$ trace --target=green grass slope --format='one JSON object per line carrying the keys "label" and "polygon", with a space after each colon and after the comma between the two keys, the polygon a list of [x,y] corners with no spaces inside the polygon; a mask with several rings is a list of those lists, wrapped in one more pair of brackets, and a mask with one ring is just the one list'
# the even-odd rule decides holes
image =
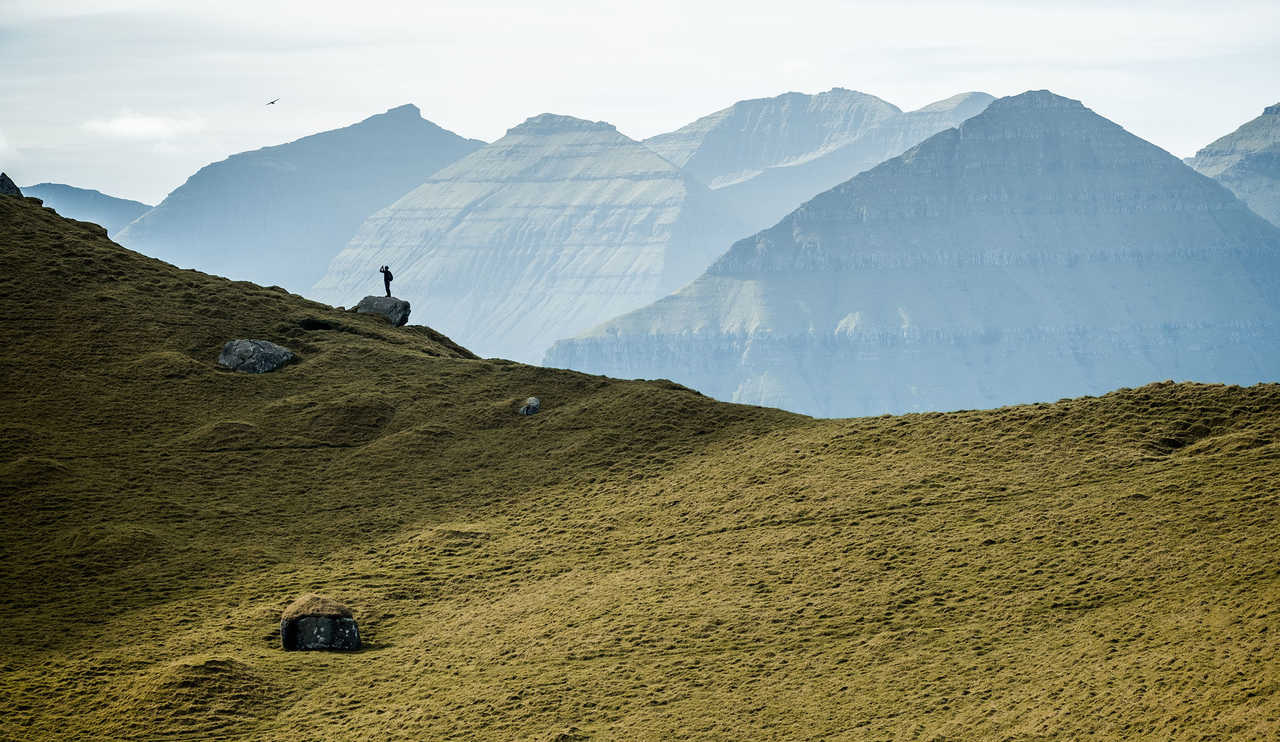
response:
{"label": "green grass slope", "polygon": [[[66,220],[24,199],[0,198],[0,379],[0,596],[5,604],[6,646],[0,665],[0,739],[1040,739],[1044,738],[1273,739],[1280,734],[1280,517],[1280,388],[1158,384],[1094,398],[976,412],[828,421],[716,402],[669,383],[620,381],[473,357],[434,332],[331,309],[282,292],[180,270],[117,247],[97,227]],[[352,606],[368,646],[358,653],[285,653],[279,649],[278,613],[302,592],[323,592]],[[237,337],[271,339],[295,350],[302,360],[267,376],[232,374],[213,365],[222,342]],[[542,397],[544,412],[525,419],[513,411],[526,395]]]}

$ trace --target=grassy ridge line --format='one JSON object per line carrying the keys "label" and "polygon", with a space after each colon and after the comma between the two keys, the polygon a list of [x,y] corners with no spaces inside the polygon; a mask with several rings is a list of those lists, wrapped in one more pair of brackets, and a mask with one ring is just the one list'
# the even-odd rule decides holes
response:
{"label": "grassy ridge line", "polygon": [[[1275,631],[1280,630],[1276,476],[1280,467],[1280,389],[1160,384],[1105,396],[991,411],[827,421],[716,402],[668,384],[618,381],[465,356],[442,340],[329,309],[276,291],[183,272],[125,251],[86,229],[23,202],[0,199],[5,334],[0,541],[11,565],[0,577],[15,643],[0,667],[0,738],[545,738],[573,727],[594,738],[1011,738],[1046,737],[1270,738],[1280,731]],[[370,648],[356,655],[282,654],[274,630],[280,607],[307,589],[331,593],[353,605]],[[211,366],[222,341],[239,336],[270,338],[302,352],[303,362],[261,378],[219,372]],[[511,410],[528,393],[548,403],[541,415],[519,419]],[[308,317],[342,327],[303,329]]]}

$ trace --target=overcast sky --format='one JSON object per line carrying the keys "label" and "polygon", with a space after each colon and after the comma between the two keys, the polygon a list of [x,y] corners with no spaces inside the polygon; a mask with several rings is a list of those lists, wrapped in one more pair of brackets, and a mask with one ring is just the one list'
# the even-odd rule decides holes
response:
{"label": "overcast sky", "polygon": [[657,0],[650,2],[441,2],[225,0],[203,3],[142,0],[0,0],[0,164],[21,186],[43,181],[64,182],[154,204],[201,166],[234,153],[346,125],[403,103],[417,103],[425,117],[464,136],[491,141],[527,117],[546,111],[611,122],[634,139],[666,131],[741,99],[846,87],[873,94],[909,110],[962,91],[981,90],[1000,96],[1043,87],[1073,98],[1179,156],[1186,156],[1280,101],[1280,2],[1005,2],[837,2],[833,0]]}

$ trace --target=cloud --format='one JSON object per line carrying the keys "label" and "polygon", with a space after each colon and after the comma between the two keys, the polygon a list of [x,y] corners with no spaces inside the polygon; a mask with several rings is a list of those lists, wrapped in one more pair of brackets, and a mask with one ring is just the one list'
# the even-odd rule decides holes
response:
{"label": "cloud", "polygon": [[136,141],[161,141],[199,132],[204,128],[204,121],[196,116],[173,117],[145,115],[132,112],[124,112],[107,119],[93,119],[83,123],[83,128],[89,132],[106,138]]}

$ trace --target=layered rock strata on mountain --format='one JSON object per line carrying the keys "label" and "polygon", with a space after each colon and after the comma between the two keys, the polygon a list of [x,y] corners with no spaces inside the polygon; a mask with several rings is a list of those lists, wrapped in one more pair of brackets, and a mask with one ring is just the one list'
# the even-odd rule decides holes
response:
{"label": "layered rock strata on mountain", "polygon": [[751,231],[766,228],[810,198],[887,159],[897,155],[930,136],[981,112],[994,98],[984,93],[964,93],[908,113],[874,96],[855,91],[838,88],[816,95],[789,93],[772,98],[742,101],[702,118],[678,130],[645,140],[644,144],[706,183],[726,206],[739,214]]}
{"label": "layered rock strata on mountain", "polygon": [[105,228],[111,236],[154,207],[141,202],[111,196],[96,190],[79,188],[59,183],[41,183],[23,188],[26,195],[42,199],[44,205],[55,209],[60,215],[77,220],[95,223]]}
{"label": "layered rock strata on mountain", "polygon": [[731,240],[747,232],[714,206],[708,190],[695,179],[608,124],[543,113],[514,128],[501,139],[441,170],[412,192],[369,218],[311,293],[332,304],[347,304],[381,282],[374,267],[386,264],[394,271],[397,294],[411,298],[424,320],[480,354],[536,362],[555,339],[576,334],[617,314],[642,306],[694,280]]}
{"label": "layered rock strata on mountain", "polygon": [[202,168],[155,207],[121,230],[115,240],[132,249],[184,267],[264,285],[278,285],[302,293],[322,275],[329,260],[340,251],[368,215],[403,196],[437,170],[480,147],[484,143],[463,138],[422,118],[418,107],[407,104],[341,129],[319,133],[286,144],[240,153]]}
{"label": "layered rock strata on mountain", "polygon": [[1256,212],[1276,225],[1280,225],[1280,103],[1265,108],[1262,115],[1248,122],[1233,132],[1211,143],[1187,161],[1200,172],[1214,178],[1230,189]]}
{"label": "layered rock strata on mountain", "polygon": [[552,347],[545,363],[624,378],[669,378],[719,398],[828,416],[989,407],[1095,393],[1167,378],[1243,383],[1280,378],[1280,230],[1255,214],[1221,185],[1079,104],[1043,90],[997,100],[983,113],[811,200],[771,228],[736,243],[699,279],[678,293]]}

